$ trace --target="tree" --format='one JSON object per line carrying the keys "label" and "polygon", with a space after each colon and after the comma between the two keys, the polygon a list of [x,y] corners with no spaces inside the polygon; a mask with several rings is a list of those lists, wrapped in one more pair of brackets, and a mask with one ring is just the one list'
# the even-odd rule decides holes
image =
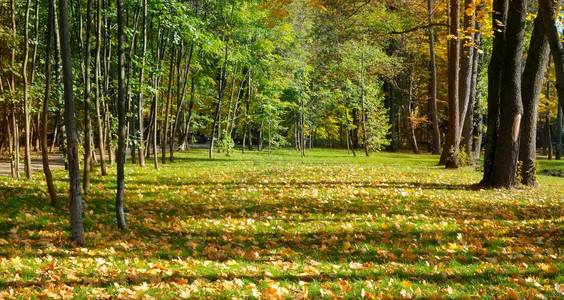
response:
{"label": "tree", "polygon": [[458,30],[459,26],[460,12],[460,0],[450,0],[450,24],[449,33],[451,37],[450,40],[449,64],[448,69],[449,74],[448,81],[448,99],[449,123],[447,139],[443,153],[447,152],[446,157],[445,166],[448,168],[458,168],[460,164],[459,157],[460,132],[459,97],[459,39],[460,34]]}
{"label": "tree", "polygon": [[118,228],[123,230],[127,229],[124,213],[124,191],[125,179],[124,168],[126,156],[126,110],[125,87],[125,57],[124,34],[124,19],[123,0],[117,0],[118,37],[118,97],[117,101],[118,109],[118,138],[117,161],[117,188],[115,205],[116,203],[116,216]]}
{"label": "tree", "polygon": [[511,1],[508,5],[508,13],[504,45],[503,67],[501,71],[499,111],[499,124],[498,135],[494,137],[495,146],[496,150],[490,175],[485,184],[489,186],[496,187],[512,188],[516,184],[517,174],[517,167],[519,147],[520,128],[523,111],[523,106],[521,92],[521,69],[523,56],[522,54],[524,43],[524,26],[527,10],[527,0]]}
{"label": "tree", "polygon": [[68,7],[67,0],[59,0],[60,27],[59,25],[61,44],[61,53],[63,72],[64,98],[65,108],[65,125],[67,140],[67,156],[70,186],[70,206],[71,232],[72,240],[81,246],[85,245],[84,230],[82,220],[82,209],[78,147],[78,140],[75,120],[75,116],[73,92],[73,84],[71,54],[71,46],[68,16]]}
{"label": "tree", "polygon": [[49,195],[51,200],[51,205],[55,206],[58,202],[58,198],[53,183],[52,175],[49,164],[47,136],[48,124],[48,110],[50,101],[51,85],[51,54],[52,50],[53,34],[55,7],[54,0],[49,0],[49,5],[47,23],[46,46],[45,53],[46,51],[45,60],[45,93],[42,107],[41,122],[42,126],[41,141],[42,163]]}

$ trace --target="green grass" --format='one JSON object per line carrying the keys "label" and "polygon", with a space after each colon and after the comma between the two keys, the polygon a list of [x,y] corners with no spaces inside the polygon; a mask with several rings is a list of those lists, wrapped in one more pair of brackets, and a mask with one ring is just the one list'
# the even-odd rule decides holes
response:
{"label": "green grass", "polygon": [[[116,228],[114,219],[115,169],[105,178],[94,172],[91,192],[84,197],[84,220],[88,244],[86,248],[74,247],[69,243],[69,221],[67,205],[50,208],[41,173],[32,181],[16,181],[6,177],[0,178],[0,205],[4,206],[0,215],[0,298],[112,297],[133,298],[141,297],[282,298],[395,298],[423,297],[536,298],[539,294],[551,299],[561,297],[564,287],[564,194],[562,178],[539,176],[540,187],[535,189],[483,190],[472,187],[482,176],[470,167],[454,171],[436,166],[437,156],[400,153],[375,153],[370,157],[351,157],[343,150],[313,150],[303,159],[293,150],[278,150],[270,157],[265,153],[236,153],[229,157],[217,153],[215,160],[208,160],[206,150],[191,150],[177,155],[175,162],[163,165],[156,172],[151,165],[144,167],[126,166],[126,213],[129,229],[123,233]],[[65,171],[58,169],[56,185],[63,204],[68,201]]]}

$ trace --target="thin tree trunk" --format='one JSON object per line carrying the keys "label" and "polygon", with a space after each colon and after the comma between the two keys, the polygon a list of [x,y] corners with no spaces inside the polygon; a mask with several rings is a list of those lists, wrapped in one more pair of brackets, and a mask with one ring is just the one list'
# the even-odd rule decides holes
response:
{"label": "thin tree trunk", "polygon": [[90,78],[91,42],[92,20],[92,0],[87,0],[87,14],[86,37],[84,50],[84,70],[85,68],[84,81],[85,86],[84,93],[84,126],[85,130],[84,135],[84,140],[83,185],[84,193],[88,193],[90,186],[90,172],[92,155],[91,157],[91,138],[92,134],[90,112],[90,97],[91,91]]}
{"label": "thin tree trunk", "polygon": [[173,44],[170,56],[170,60],[169,71],[167,99],[164,114],[164,123],[161,127],[162,131],[161,133],[162,135],[161,146],[162,164],[166,164],[166,152],[167,138],[169,126],[170,104],[172,96],[172,84],[174,72],[175,45]]}
{"label": "thin tree trunk", "polygon": [[464,20],[463,29],[461,37],[462,41],[460,44],[461,50],[460,54],[459,87],[459,134],[462,134],[462,130],[466,117],[469,105],[471,95],[470,92],[471,88],[474,51],[474,35],[472,32],[475,28],[475,22],[474,18],[475,14],[474,4],[474,0],[465,0],[465,5],[462,11]]}
{"label": "thin tree trunk", "polygon": [[31,5],[31,0],[27,0],[26,5],[25,13],[24,36],[24,53],[21,72],[23,85],[24,114],[25,135],[24,138],[24,167],[27,179],[30,180],[32,177],[30,147],[31,140],[30,129],[30,115],[29,111],[30,109],[29,105],[28,76],[27,68],[29,57],[29,17]]}
{"label": "thin tree trunk", "polygon": [[[432,154],[440,154],[441,140],[439,125],[438,121],[437,102],[437,72],[436,65],[435,42],[435,36],[432,27],[429,32],[429,43],[430,57],[429,66],[430,76],[429,97],[428,106],[432,129],[431,150]],[[427,0],[428,10],[428,17],[429,23],[433,23],[433,0]]]}
{"label": "thin tree trunk", "polygon": [[117,163],[117,181],[116,204],[116,213],[117,225],[119,229],[125,230],[127,227],[124,214],[124,168],[126,156],[126,110],[125,87],[125,58],[124,35],[124,31],[123,0],[117,0],[118,37],[118,97],[117,101],[118,109],[118,140]]}
{"label": "thin tree trunk", "polygon": [[141,167],[145,166],[145,158],[144,151],[145,147],[144,136],[144,119],[143,115],[144,95],[144,74],[146,62],[147,42],[147,27],[148,9],[148,5],[147,0],[143,0],[143,35],[142,58],[142,64],[140,69],[139,80],[139,84],[138,105],[137,109],[138,127],[138,136],[139,150],[138,148],[139,163]]}
{"label": "thin tree trunk", "polygon": [[52,175],[49,164],[47,136],[48,126],[48,117],[51,87],[51,56],[53,36],[53,26],[55,10],[54,4],[54,0],[49,0],[49,8],[46,41],[45,70],[45,92],[42,110],[42,122],[41,143],[43,171],[44,172],[52,207],[58,204],[58,198],[53,183]]}
{"label": "thin tree trunk", "polygon": [[98,136],[98,145],[100,153],[101,175],[106,176],[107,174],[105,157],[106,153],[104,139],[104,135],[105,127],[104,129],[101,113],[101,107],[102,85],[100,81],[101,75],[101,61],[100,54],[101,56],[102,34],[102,0],[98,0],[97,7],[97,28],[95,68],[95,85],[96,83],[95,101],[96,119],[98,131],[97,138]]}
{"label": "thin tree trunk", "polygon": [[560,8],[560,1],[555,2],[552,0],[539,0],[539,11],[543,18],[543,22],[547,35],[555,67],[556,81],[556,88],[560,105],[564,107],[564,46],[561,40],[557,25],[557,12]]}
{"label": "thin tree trunk", "polygon": [[[179,93],[180,100],[179,102],[177,98],[177,110],[171,135],[170,148],[170,160],[172,163],[173,159],[174,151],[174,142],[180,115],[181,109],[184,106],[185,94],[188,81],[188,77],[190,73],[192,57],[193,57],[194,44],[192,43],[190,50],[188,59],[186,63],[186,67],[184,75],[182,91],[183,92]],[[180,71],[179,74],[180,77]]]}
{"label": "thin tree trunk", "polygon": [[60,26],[61,49],[63,69],[63,77],[65,105],[65,123],[67,142],[67,158],[69,169],[70,191],[70,206],[71,232],[72,240],[81,246],[85,245],[84,229],[82,219],[82,209],[79,162],[78,151],[78,140],[74,112],[73,85],[71,57],[71,47],[68,17],[68,9],[67,0],[59,0]]}
{"label": "thin tree trunk", "polygon": [[557,120],[557,125],[556,123],[557,129],[556,144],[555,159],[557,160],[561,160],[562,158],[562,110],[562,106],[558,105]]}

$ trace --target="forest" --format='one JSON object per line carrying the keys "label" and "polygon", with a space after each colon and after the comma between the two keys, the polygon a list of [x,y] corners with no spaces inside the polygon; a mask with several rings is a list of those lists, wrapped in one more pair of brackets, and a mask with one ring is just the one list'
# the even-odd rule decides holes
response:
{"label": "forest", "polygon": [[264,299],[345,298],[509,298],[556,298],[564,296],[564,205],[562,147],[562,111],[564,97],[564,37],[561,0],[114,0],[0,0],[0,182],[0,288],[0,298],[260,298]]}

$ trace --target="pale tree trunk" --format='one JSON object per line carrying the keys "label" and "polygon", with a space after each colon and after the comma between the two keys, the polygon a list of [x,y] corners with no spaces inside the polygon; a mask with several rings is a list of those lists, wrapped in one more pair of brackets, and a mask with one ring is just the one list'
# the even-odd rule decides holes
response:
{"label": "pale tree trunk", "polygon": [[528,54],[522,78],[522,87],[523,117],[521,127],[521,134],[519,154],[519,160],[521,163],[520,175],[522,184],[529,186],[537,186],[535,161],[536,154],[537,121],[538,107],[541,93],[543,86],[543,81],[547,63],[549,59],[549,49],[548,42],[543,23],[542,16],[539,14],[535,20],[533,32],[531,38]]}
{"label": "pale tree trunk", "polygon": [[47,30],[46,40],[45,71],[45,92],[42,110],[42,120],[41,141],[42,163],[52,207],[53,206],[57,205],[58,201],[57,195],[53,183],[52,175],[49,164],[47,136],[48,128],[48,109],[50,100],[51,84],[51,55],[53,36],[53,26],[55,10],[54,5],[54,0],[49,0],[49,8]]}
{"label": "pale tree trunk", "polygon": [[144,151],[145,147],[144,136],[144,119],[143,115],[144,95],[143,87],[144,83],[144,71],[146,62],[147,42],[147,29],[148,5],[147,0],[143,0],[143,35],[142,58],[142,62],[140,70],[139,79],[139,84],[138,105],[137,109],[138,127],[138,139],[139,147],[138,151],[139,161],[140,166],[145,166],[145,158]]}
{"label": "pale tree trunk", "polygon": [[118,111],[118,139],[117,162],[117,180],[116,205],[116,215],[117,225],[119,229],[123,230],[127,229],[124,213],[124,168],[126,157],[126,110],[125,87],[125,58],[124,35],[124,23],[123,0],[117,0],[118,35],[118,97],[117,101]]}
{"label": "pale tree trunk", "polygon": [[[475,26],[475,22],[474,17],[475,13],[474,6],[474,0],[465,0],[465,5],[462,11],[464,21],[460,47],[461,49],[459,61],[460,68],[459,73],[459,128],[463,128],[469,105],[472,76],[472,71],[474,52],[474,35],[472,32]],[[460,130],[458,134],[462,134],[462,130]]]}
{"label": "pale tree trunk", "polygon": [[169,126],[170,104],[172,96],[172,84],[174,73],[175,46],[173,43],[170,58],[168,85],[167,99],[164,114],[164,123],[161,127],[162,130],[161,135],[162,135],[161,146],[162,164],[166,164],[166,153],[167,137]]}
{"label": "pale tree trunk", "polygon": [[557,129],[556,144],[555,159],[560,160],[561,160],[562,150],[562,106],[558,105],[557,120]]}
{"label": "pale tree trunk", "polygon": [[516,185],[517,175],[517,168],[519,149],[520,125],[523,112],[523,108],[521,92],[521,70],[523,56],[524,36],[524,26],[527,10],[527,0],[516,0],[509,3],[509,12],[506,26],[505,49],[501,81],[500,112],[499,134],[497,140],[496,152],[494,158],[491,177],[487,184],[489,186],[498,188],[502,187],[507,188],[511,188]]}
{"label": "pale tree trunk", "polygon": [[105,127],[104,129],[101,113],[101,109],[102,85],[100,81],[101,75],[101,61],[100,54],[101,56],[102,36],[102,0],[98,0],[97,7],[97,28],[95,68],[95,85],[96,83],[95,101],[96,119],[98,130],[97,139],[98,137],[98,145],[100,153],[101,175],[106,177],[106,164],[105,157],[106,153],[104,139],[104,135]]}
{"label": "pale tree trunk", "polygon": [[412,70],[413,69],[409,68],[408,81],[408,92],[407,97],[403,91],[401,95],[402,99],[402,111],[405,134],[408,144],[414,154],[419,154],[419,150],[415,133],[412,123],[410,119],[411,115],[411,109],[413,89],[413,79]]}
{"label": "pale tree trunk", "polygon": [[503,66],[505,49],[506,29],[505,25],[507,20],[508,10],[508,0],[495,0],[493,3],[493,8],[492,21],[494,34],[493,35],[493,46],[492,55],[488,69],[488,95],[487,104],[488,108],[487,117],[487,126],[486,145],[484,157],[484,175],[481,184],[488,184],[492,175],[494,161],[494,157],[496,152],[498,131],[500,124],[500,102],[502,79],[502,70]]}
{"label": "pale tree trunk", "polygon": [[24,53],[21,72],[23,85],[24,114],[25,135],[24,138],[24,167],[27,179],[30,180],[32,177],[30,149],[31,138],[30,131],[31,126],[30,125],[29,101],[28,80],[27,68],[29,57],[29,17],[31,5],[31,0],[27,0],[25,12],[24,37]]}
{"label": "pale tree trunk", "polygon": [[85,72],[84,77],[84,82],[85,86],[84,93],[84,126],[85,130],[84,135],[84,150],[83,173],[83,187],[84,193],[88,193],[90,186],[90,175],[92,154],[91,147],[91,142],[92,134],[90,112],[90,102],[91,88],[90,79],[91,43],[92,21],[92,0],[87,0],[87,14],[86,37],[84,49],[84,68]]}
{"label": "pale tree trunk", "polygon": [[68,18],[68,7],[67,0],[59,0],[60,26],[61,49],[63,70],[63,76],[65,108],[65,123],[67,142],[67,156],[70,185],[70,206],[71,232],[72,240],[81,246],[85,245],[84,229],[82,219],[82,207],[78,150],[78,140],[74,112],[73,85],[71,57],[71,48]]}
{"label": "pale tree trunk", "polygon": [[[435,36],[432,27],[429,32],[429,41],[430,59],[429,63],[430,79],[429,94],[428,107],[432,130],[431,149],[432,154],[440,154],[441,143],[441,139],[438,119],[437,104],[437,74],[436,65],[435,42]],[[428,17],[429,23],[433,23],[433,0],[427,0],[428,10]]]}

